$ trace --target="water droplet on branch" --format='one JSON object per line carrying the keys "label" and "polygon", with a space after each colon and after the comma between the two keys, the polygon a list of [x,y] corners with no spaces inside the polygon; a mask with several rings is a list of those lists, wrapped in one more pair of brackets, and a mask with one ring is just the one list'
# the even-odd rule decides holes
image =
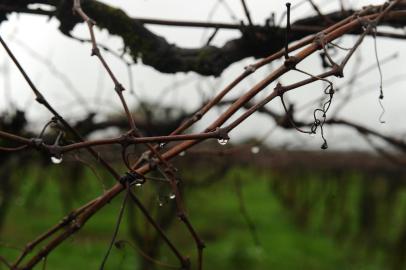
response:
{"label": "water droplet on branch", "polygon": [[158,205],[159,207],[163,207],[168,201],[168,197],[162,195],[158,195],[157,199]]}
{"label": "water droplet on branch", "polygon": [[54,164],[60,164],[63,160],[62,155],[58,157],[54,156],[51,156],[51,162]]}
{"label": "water droplet on branch", "polygon": [[229,139],[223,138],[219,139],[218,138],[218,143],[221,145],[226,145],[228,143]]}
{"label": "water droplet on branch", "polygon": [[173,193],[169,195],[169,199],[173,200],[174,199],[176,198],[176,195]]}

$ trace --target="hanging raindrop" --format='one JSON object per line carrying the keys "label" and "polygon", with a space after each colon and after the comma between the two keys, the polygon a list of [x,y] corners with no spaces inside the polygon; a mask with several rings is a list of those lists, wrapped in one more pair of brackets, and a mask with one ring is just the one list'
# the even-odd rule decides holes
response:
{"label": "hanging raindrop", "polygon": [[176,198],[176,195],[173,193],[169,195],[169,199],[173,200],[174,199]]}
{"label": "hanging raindrop", "polygon": [[219,140],[218,138],[218,143],[221,145],[226,145],[228,143],[229,139],[224,138],[220,138]]}
{"label": "hanging raindrop", "polygon": [[328,147],[327,142],[324,142],[321,147],[321,149],[326,150]]}
{"label": "hanging raindrop", "polygon": [[161,207],[162,207],[168,202],[167,197],[160,195],[158,195],[157,198],[158,206]]}
{"label": "hanging raindrop", "polygon": [[185,156],[186,152],[184,151],[183,151],[179,153],[179,156]]}
{"label": "hanging raindrop", "polygon": [[161,149],[165,147],[166,143],[160,143],[159,146]]}
{"label": "hanging raindrop", "polygon": [[253,146],[252,148],[251,146],[251,153],[254,154],[258,154],[260,150],[261,149],[257,146]]}
{"label": "hanging raindrop", "polygon": [[143,184],[140,182],[138,182],[134,185],[137,187],[141,187]]}
{"label": "hanging raindrop", "polygon": [[60,164],[63,160],[62,155],[58,156],[59,157],[55,156],[51,156],[51,162],[54,164]]}

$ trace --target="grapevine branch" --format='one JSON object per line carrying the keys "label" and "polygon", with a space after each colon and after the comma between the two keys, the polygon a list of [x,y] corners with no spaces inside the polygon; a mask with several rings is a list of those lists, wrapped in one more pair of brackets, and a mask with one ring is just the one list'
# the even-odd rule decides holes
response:
{"label": "grapevine branch", "polygon": [[[87,141],[52,107],[32,82],[0,35],[0,42],[31,88],[38,102],[47,108],[64,128],[74,136],[77,142],[60,146],[59,141],[63,136],[61,131],[53,145],[45,144],[41,138],[27,138],[0,130],[0,138],[20,144],[17,148],[3,147],[5,151],[19,151],[31,148],[43,151],[53,156],[68,152],[86,149],[110,171],[117,183],[103,194],[74,211],[55,226],[26,246],[18,259],[12,265],[1,259],[5,265],[11,265],[11,269],[31,269],[74,233],[81,229],[90,218],[123,191],[127,191],[123,206],[127,201],[127,195],[131,199],[170,248],[181,264],[182,269],[190,269],[191,265],[189,259],[183,256],[176,246],[172,243],[144,206],[133,193],[130,185],[135,183],[144,184],[148,182],[145,174],[157,170],[161,173],[176,195],[176,204],[179,218],[183,221],[196,244],[198,251],[197,268],[202,269],[203,262],[202,252],[204,245],[202,241],[188,219],[179,190],[174,167],[169,161],[195,145],[207,139],[214,138],[224,142],[229,140],[228,134],[254,113],[263,109],[266,104],[287,92],[317,81],[329,82],[330,87],[328,93],[331,99],[320,109],[316,109],[314,115],[316,126],[321,128],[324,123],[349,125],[361,132],[373,133],[353,124],[336,120],[326,120],[325,114],[330,106],[332,95],[332,84],[327,78],[332,76],[343,77],[345,67],[366,36],[380,23],[401,23],[406,14],[400,0],[392,1],[381,6],[371,6],[339,20],[331,19],[335,23],[325,28],[322,32],[308,36],[303,33],[303,39],[289,47],[287,43],[291,39],[289,13],[288,9],[287,37],[285,44],[279,46],[277,52],[245,68],[243,72],[217,95],[176,129],[169,136],[144,137],[139,133],[122,93],[124,89],[118,81],[99,51],[93,29],[95,23],[83,10],[79,0],[75,0],[73,7],[76,13],[87,23],[92,43],[92,53],[97,56],[112,80],[125,112],[131,130],[118,138]],[[199,120],[215,106],[243,80],[258,69],[284,56],[284,63],[238,98],[214,121],[202,132],[195,134],[180,134]],[[125,149],[131,144],[146,144],[148,149],[135,164],[129,164],[122,158],[130,170],[122,177],[93,150],[93,146],[119,144],[123,147],[123,157],[125,157]],[[321,49],[326,53],[330,66],[330,70],[318,75],[313,75],[308,72],[299,70],[309,76],[309,78],[284,87],[276,81],[283,75],[292,71],[298,71],[297,64]],[[325,46],[346,34],[351,34],[360,30],[359,37],[338,66],[328,54]],[[83,9],[96,19],[101,27],[109,27],[109,23],[102,18],[104,12],[96,13],[93,8],[97,7],[103,10],[104,5],[96,1],[85,1]],[[64,31],[70,30],[78,21],[60,10],[66,18],[58,14]],[[254,97],[259,93],[266,90],[273,83],[278,83],[265,98],[250,106]],[[130,25],[142,30],[147,39],[155,36],[141,27],[138,22],[132,20]],[[47,242],[32,257],[24,261],[29,252],[47,239]],[[227,125],[223,125],[242,108],[247,108],[245,112]],[[120,12],[121,17],[111,16],[109,20],[117,20],[119,25],[129,17]],[[114,243],[119,226],[118,222],[109,250]],[[324,113],[322,121],[317,118],[316,111]],[[396,145],[394,140],[391,144]]]}

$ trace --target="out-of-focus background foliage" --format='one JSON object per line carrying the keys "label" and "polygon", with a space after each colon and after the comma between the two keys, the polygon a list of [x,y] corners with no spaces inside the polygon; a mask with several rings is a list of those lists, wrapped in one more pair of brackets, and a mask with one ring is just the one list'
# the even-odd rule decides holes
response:
{"label": "out-of-focus background foliage", "polygon": [[[256,115],[230,134],[231,140],[227,147],[209,143],[176,158],[175,165],[179,170],[188,213],[194,226],[205,242],[204,269],[338,269],[393,270],[406,269],[406,174],[402,157],[396,156],[396,161],[374,153],[371,144],[394,150],[378,139],[368,143],[355,130],[327,126],[324,131],[329,143],[329,150],[319,153],[321,139],[301,134],[295,130],[276,127],[274,118]],[[127,130],[119,101],[99,64],[89,57],[90,45],[79,43],[59,33],[57,20],[28,15],[20,16],[13,14],[0,27],[1,34],[6,37],[37,85],[51,102],[80,132],[92,138],[115,136]],[[47,230],[72,210],[100,195],[114,183],[110,176],[83,152],[65,156],[62,164],[52,164],[47,156],[31,150],[19,154],[0,152],[0,255],[13,262],[25,244]],[[162,74],[141,63],[134,64],[127,77],[127,66],[116,57],[103,51],[107,60],[129,91],[123,92],[145,135],[170,134],[184,118],[233,79],[248,64],[254,62],[252,58],[233,64],[218,78],[201,76],[194,73]],[[377,123],[381,108],[377,100],[379,83],[371,38],[367,38],[347,69],[348,74],[355,72],[354,64],[360,64],[360,71],[373,65],[372,72],[348,88],[362,90],[359,95],[346,101],[339,96],[331,108],[344,101],[345,108],[336,115],[372,127],[380,132],[402,139],[404,135],[404,89],[404,40],[378,39],[379,59],[401,52],[383,66],[385,98],[385,126]],[[46,260],[47,269],[98,269],[110,242],[122,199],[121,195],[93,217],[85,227],[55,250]],[[139,211],[130,203],[126,209],[119,235],[107,264],[107,269],[161,269],[149,257],[175,266],[177,261]],[[34,102],[19,74],[5,56],[0,61],[0,78],[3,86],[0,90],[0,129],[35,138],[51,116]],[[174,201],[169,199],[171,192],[165,185],[153,181],[134,190],[183,253],[195,260],[196,250],[192,239],[176,216]],[[206,20],[217,1],[156,1],[137,1],[137,6],[125,1],[102,1],[122,8],[133,17],[148,15],[165,19]],[[160,26],[149,26],[152,30],[179,45],[189,48],[204,45],[210,33],[203,29],[170,29]],[[322,87],[312,85],[288,95],[288,101],[303,109],[298,114],[299,120],[312,121],[313,103],[308,109],[304,105],[320,96]],[[249,3],[255,23],[263,23],[273,10],[279,17],[283,12],[285,1],[255,1]],[[231,14],[224,5],[211,15],[210,19],[234,24],[245,15],[237,1],[228,1]],[[257,72],[237,87],[231,98],[244,93],[282,61]],[[97,39],[119,53],[122,48],[121,40],[96,29]],[[124,172],[118,148],[100,149],[120,172]],[[222,31],[211,44],[220,46],[241,33]],[[294,20],[314,14],[314,10],[303,4],[292,15]],[[321,69],[319,54],[303,63],[315,73]],[[193,131],[199,131],[225,108],[218,108],[199,123]],[[325,12],[337,9],[339,1],[316,1]],[[355,8],[383,1],[343,1]],[[89,36],[86,27],[80,24],[73,32],[75,36]],[[279,113],[284,113],[280,103],[274,102],[267,107]],[[345,45],[352,45],[356,37],[346,35],[341,41]],[[289,75],[281,79],[283,83],[297,81],[299,75]],[[114,128],[92,127],[112,120]],[[55,129],[44,139],[51,144],[56,134]],[[145,148],[136,148],[134,152],[139,155]],[[340,93],[349,93],[350,89],[342,87]],[[85,99],[87,106],[80,103],[80,96]],[[334,83],[347,84],[346,78]],[[130,78],[135,79],[130,90]]]}
{"label": "out-of-focus background foliage", "polygon": [[[228,158],[227,162],[220,158],[199,158],[192,152],[180,158],[179,163],[188,168],[182,171],[188,212],[193,223],[207,244],[205,252],[205,269],[405,269],[406,223],[406,186],[404,170],[378,157],[363,153],[344,154],[336,153],[324,156],[315,152],[297,152],[291,153],[269,149],[261,149],[260,153],[254,154],[248,149]],[[1,248],[1,253],[11,258],[19,253],[14,247],[20,247],[30,239],[34,238],[72,209],[100,194],[102,187],[100,180],[88,169],[78,166],[67,160],[62,168],[57,165],[46,166],[39,161],[30,161],[17,172],[9,172],[6,167],[12,165],[13,159],[2,165]],[[97,269],[110,241],[121,200],[117,199],[95,216],[82,231],[65,243],[47,258],[48,269]],[[152,253],[163,262],[176,262],[162,242],[158,241],[150,247],[154,234],[138,211],[129,207],[118,238],[129,241],[115,247],[108,263],[109,269],[156,269],[144,259],[139,250]],[[161,199],[170,191],[158,186],[144,187],[136,192],[147,204],[150,210],[167,228],[171,239],[192,259],[195,255],[194,243],[173,213],[174,201]],[[13,197],[7,201],[4,196],[12,193]],[[98,175],[104,179],[109,179],[103,175]]]}

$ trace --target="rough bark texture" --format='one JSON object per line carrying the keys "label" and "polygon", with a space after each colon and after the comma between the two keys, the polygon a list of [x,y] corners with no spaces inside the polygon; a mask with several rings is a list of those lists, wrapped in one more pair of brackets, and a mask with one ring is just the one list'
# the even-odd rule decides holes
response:
{"label": "rough bark texture", "polygon": [[[218,76],[230,65],[243,59],[249,57],[262,58],[279,50],[284,46],[285,28],[270,25],[258,26],[241,26],[240,31],[241,35],[239,38],[230,40],[220,47],[212,46],[205,46],[193,49],[179,47],[170,43],[164,38],[155,34],[146,28],[143,23],[136,19],[130,17],[122,10],[94,0],[86,0],[82,5],[86,13],[97,22],[97,28],[106,30],[112,35],[121,37],[127,52],[131,55],[134,61],[141,60],[144,64],[152,67],[161,72],[167,73],[186,72],[193,71],[202,75],[208,75]],[[80,17],[72,13],[72,0],[0,0],[0,23],[7,19],[7,15],[13,12],[24,13],[31,13],[56,17],[60,23],[60,31],[69,36],[71,31],[77,24],[82,22]],[[321,27],[339,20],[354,12],[355,11],[335,12],[325,15],[329,22],[318,16],[302,19],[292,24],[293,30],[290,36],[291,41],[298,40]],[[38,9],[29,9],[28,5],[33,3],[46,4],[56,8],[53,12],[44,12]],[[393,27],[400,27],[405,25],[406,19],[386,22]]]}

